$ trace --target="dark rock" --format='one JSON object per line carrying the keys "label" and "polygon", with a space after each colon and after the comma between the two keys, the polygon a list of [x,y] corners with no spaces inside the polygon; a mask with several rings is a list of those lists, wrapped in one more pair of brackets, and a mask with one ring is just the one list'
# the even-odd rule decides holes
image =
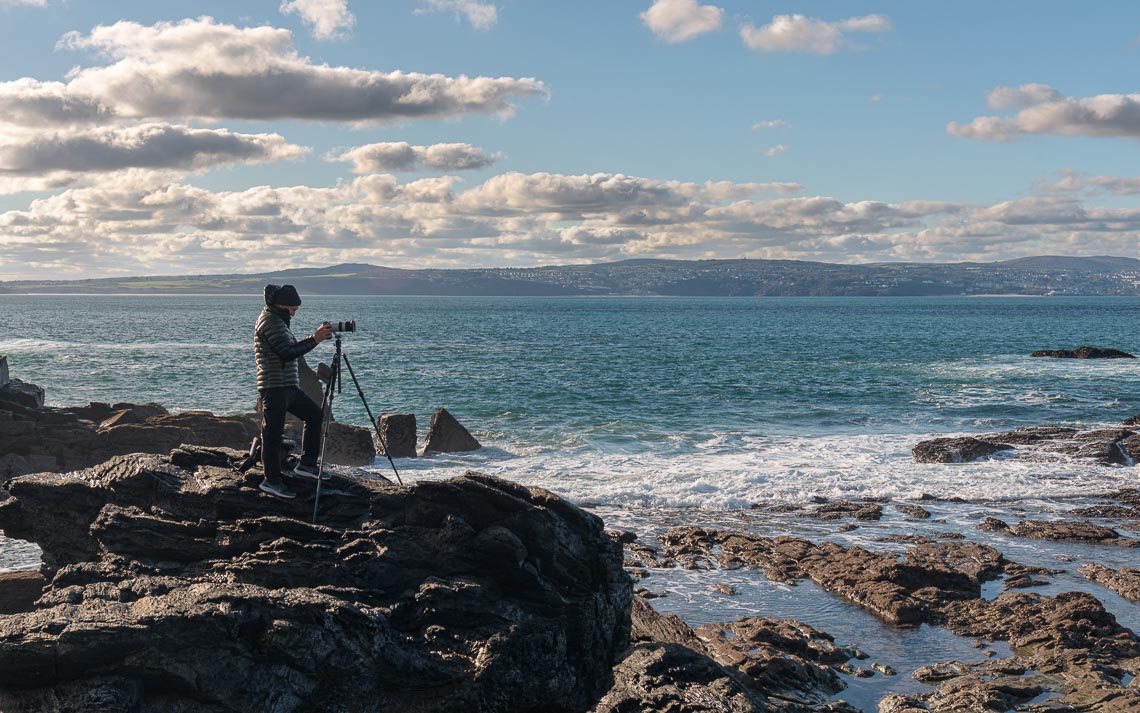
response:
{"label": "dark rock", "polygon": [[711,590],[727,596],[735,596],[736,591],[732,586],[721,583],[715,583],[709,586]]}
{"label": "dark rock", "polygon": [[5,386],[10,382],[9,367],[6,355],[0,355],[0,388]]}
{"label": "dark rock", "polygon": [[685,713],[766,713],[772,709],[763,698],[751,692],[722,666],[705,655],[686,647],[674,644],[643,643],[633,646],[624,659],[613,669],[614,685],[593,709],[593,713],[651,713],[655,711]]}
{"label": "dark rock", "polygon": [[1140,507],[1136,506],[1128,507],[1117,505],[1099,505],[1070,510],[1067,514],[1074,517],[1091,518],[1116,519],[1140,519]]}
{"label": "dark rock", "polygon": [[841,501],[837,501],[823,505],[810,512],[811,516],[826,520],[839,519],[849,516],[859,520],[870,521],[879,520],[882,515],[882,506],[876,503]]}
{"label": "dark rock", "polygon": [[1115,570],[1093,562],[1079,566],[1078,571],[1088,579],[1102,585],[1126,599],[1133,602],[1140,602],[1140,569],[1130,568],[1123,568]]}
{"label": "dark rock", "polygon": [[1059,426],[1021,427],[1013,431],[996,434],[988,438],[1010,445],[1031,445],[1044,442],[1070,438],[1079,433],[1079,429]]}
{"label": "dark rock", "polygon": [[26,409],[41,409],[44,405],[44,390],[38,386],[15,379],[11,379],[0,389],[0,408],[8,409],[12,406],[22,407]]}
{"label": "dark rock", "polygon": [[1136,358],[1131,354],[1116,349],[1082,346],[1075,350],[1042,350],[1034,352],[1029,356],[1034,357],[1065,358],[1084,359],[1104,359],[1127,358]]}
{"label": "dark rock", "polygon": [[931,517],[931,513],[921,506],[913,504],[896,504],[894,508],[915,519],[926,519]]}
{"label": "dark rock", "polygon": [[806,702],[821,703],[846,687],[829,665],[841,665],[849,658],[833,641],[832,637],[800,622],[762,617],[746,617],[731,623],[702,626],[696,633],[704,640],[711,657],[719,663],[738,671],[752,688],[769,696]]}
{"label": "dark rock", "polygon": [[1023,520],[1005,530],[1006,534],[1018,537],[1059,541],[1069,541],[1130,547],[1140,547],[1140,539],[1124,538],[1114,529],[1097,525],[1087,521],[1045,521]]}
{"label": "dark rock", "polygon": [[976,461],[988,457],[997,452],[1011,449],[1012,446],[971,437],[953,437],[951,438],[937,438],[923,441],[914,446],[912,450],[912,456],[917,463],[963,463]]}
{"label": "dark rock", "polygon": [[1002,520],[992,517],[986,517],[977,527],[977,529],[988,532],[1003,532],[1009,530],[1009,525]]}
{"label": "dark rock", "polygon": [[437,452],[443,453],[472,451],[481,448],[481,444],[443,407],[432,414],[424,449],[424,453]]}
{"label": "dark rock", "polygon": [[630,580],[621,569],[621,548],[605,534],[601,520],[548,492],[477,474],[405,487],[335,475],[324,485],[317,525],[310,523],[312,486],[299,480],[300,498],[283,502],[260,493],[228,466],[243,457],[240,451],[183,448],[178,458],[130,454],[78,473],[25,476],[10,482],[11,497],[0,504],[0,525],[6,534],[39,543],[51,584],[31,612],[0,616],[0,710],[95,710],[92,694],[115,710],[225,711],[265,710],[408,711],[582,711],[610,688],[612,666],[629,641]]}
{"label": "dark rock", "polygon": [[34,602],[40,597],[47,582],[41,573],[37,571],[26,571],[0,574],[0,616],[32,611]]}
{"label": "dark rock", "polygon": [[652,608],[643,596],[633,596],[631,607],[631,641],[638,642],[671,643],[691,648],[702,653],[707,653],[704,644],[689,625],[674,614],[662,615]]}
{"label": "dark rock", "polygon": [[383,438],[383,444],[377,443],[377,453],[384,453],[383,445],[387,444],[389,455],[394,458],[403,458],[416,457],[418,439],[415,413],[384,413],[379,418],[380,432]]}

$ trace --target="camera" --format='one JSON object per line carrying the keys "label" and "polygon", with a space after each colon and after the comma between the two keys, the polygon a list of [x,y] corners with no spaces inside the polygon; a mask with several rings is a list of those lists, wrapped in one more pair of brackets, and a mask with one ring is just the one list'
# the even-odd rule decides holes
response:
{"label": "camera", "polygon": [[356,324],[354,320],[347,320],[345,321],[333,322],[327,321],[323,324],[330,326],[333,332],[356,332]]}

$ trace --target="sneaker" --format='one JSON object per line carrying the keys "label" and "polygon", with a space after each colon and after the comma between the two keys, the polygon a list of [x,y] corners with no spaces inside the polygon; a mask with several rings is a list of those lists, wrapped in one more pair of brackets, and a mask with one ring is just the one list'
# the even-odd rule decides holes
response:
{"label": "sneaker", "polygon": [[[314,464],[313,465],[302,463],[298,463],[294,468],[292,473],[297,476],[313,480],[317,480],[319,470],[318,466]],[[327,472],[320,472],[321,481],[327,481],[331,479],[331,474]]]}
{"label": "sneaker", "polygon": [[276,483],[272,483],[267,480],[263,480],[259,487],[260,490],[276,497],[284,499],[292,499],[296,497],[296,493],[281,482]]}

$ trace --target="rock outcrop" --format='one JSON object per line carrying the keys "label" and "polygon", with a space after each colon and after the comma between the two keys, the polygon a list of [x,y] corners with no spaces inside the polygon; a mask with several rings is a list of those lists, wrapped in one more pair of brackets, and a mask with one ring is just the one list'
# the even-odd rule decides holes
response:
{"label": "rock outcrop", "polygon": [[1078,571],[1088,579],[1102,585],[1126,599],[1133,602],[1140,602],[1140,569],[1134,568],[1122,568],[1117,570],[1095,563],[1090,563],[1079,566]]}
{"label": "rock outcrop", "polygon": [[1041,350],[1033,352],[1030,356],[1035,357],[1081,359],[1101,359],[1136,358],[1132,354],[1115,349],[1086,346],[1082,346],[1075,350]]}
{"label": "rock outcrop", "polygon": [[[44,393],[40,387],[13,379],[6,386],[0,387],[0,478],[47,471],[62,472],[91,467],[115,456],[133,453],[166,453],[183,444],[246,450],[254,436],[260,435],[260,417],[254,413],[223,417],[206,411],[188,411],[171,415],[160,404],[104,403],[97,402],[82,406],[58,408],[43,406]],[[374,463],[375,451],[370,430],[333,421],[329,434],[326,461],[336,465],[365,466]],[[286,436],[300,444],[300,428],[295,423],[286,429]]]}
{"label": "rock outcrop", "polygon": [[39,543],[49,585],[32,610],[0,617],[0,710],[276,711],[585,711],[611,687],[611,668],[629,641],[630,578],[621,570],[621,547],[606,535],[600,520],[548,492],[473,473],[450,480],[399,488],[384,481],[335,476],[323,486],[317,525],[310,522],[313,484],[297,482],[302,497],[286,502],[264,495],[231,467],[245,454],[227,449],[184,447],[166,456],[128,455],[70,474],[38,474],[13,479],[0,509],[0,526],[6,534]]}
{"label": "rock outcrop", "polygon": [[914,461],[921,463],[964,463],[987,459],[996,453],[1009,452],[1006,456],[1035,461],[1069,457],[1109,465],[1133,465],[1140,461],[1140,431],[1130,419],[1120,428],[1081,430],[1069,427],[1045,426],[1020,428],[1009,432],[956,437],[942,437],[921,441],[912,448]]}

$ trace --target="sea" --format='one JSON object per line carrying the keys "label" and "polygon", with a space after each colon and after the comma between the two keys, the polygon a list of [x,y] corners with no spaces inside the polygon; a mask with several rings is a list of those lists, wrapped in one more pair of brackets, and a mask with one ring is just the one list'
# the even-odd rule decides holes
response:
{"label": "sea", "polygon": [[[1093,591],[1125,625],[1140,627],[1140,605],[1126,602],[1075,573],[1079,560],[1140,568],[1140,550],[996,538],[973,527],[983,517],[1060,517],[1094,493],[1140,485],[1137,466],[1098,466],[1061,457],[1029,462],[1007,456],[969,464],[916,464],[910,449],[922,439],[1043,425],[1113,426],[1140,411],[1140,360],[1064,360],[1029,357],[1033,350],[1101,346],[1140,353],[1140,298],[1018,297],[755,298],[307,296],[292,325],[299,338],[325,320],[356,320],[357,332],[343,334],[343,346],[372,412],[414,412],[424,433],[431,412],[445,406],[485,445],[478,452],[394,461],[403,481],[448,478],[473,469],[553,491],[648,540],[671,525],[700,524],[841,541],[879,549],[902,547],[881,542],[885,534],[957,530],[978,541],[994,543],[1013,560],[1062,568],[1050,588]],[[252,328],[263,303],[256,296],[0,296],[0,354],[7,354],[12,377],[42,385],[50,406],[123,401],[161,403],[171,411],[205,409],[220,413],[250,412],[256,399]],[[851,680],[841,697],[871,710],[884,693],[922,689],[906,673],[918,661],[979,659],[978,649],[938,628],[894,630],[879,626],[864,612],[804,582],[794,588],[767,582],[761,573],[654,571],[640,585],[665,595],[653,601],[658,610],[675,612],[695,625],[756,613],[800,618],[905,673]],[[917,500],[925,496],[936,523],[911,521],[898,512],[849,533],[795,514],[773,515],[754,507],[822,498]],[[334,408],[337,420],[368,426],[364,404],[347,380]],[[0,545],[0,570],[36,566],[35,548],[4,540]],[[331,360],[331,340],[308,355],[310,364]],[[708,587],[728,582],[738,593],[730,598]],[[392,476],[387,460],[377,461],[373,470]]]}

